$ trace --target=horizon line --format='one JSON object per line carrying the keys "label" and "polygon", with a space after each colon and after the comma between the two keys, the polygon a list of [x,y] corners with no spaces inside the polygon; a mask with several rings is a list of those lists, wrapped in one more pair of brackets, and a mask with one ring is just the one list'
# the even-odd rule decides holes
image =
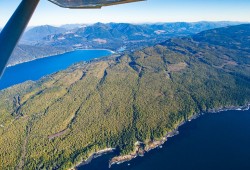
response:
{"label": "horizon line", "polygon": [[[27,28],[31,27],[48,26],[61,27],[65,25],[93,25],[98,23],[105,24],[109,24],[113,23],[118,24],[132,24],[136,25],[147,24],[157,24],[174,23],[206,23],[224,23],[222,22],[235,23],[244,24],[250,23],[250,21],[239,21],[221,20],[215,21],[205,20],[202,20],[198,21],[168,21],[150,22],[99,22],[81,23],[72,23],[54,24],[46,24],[28,25]],[[0,25],[0,29],[3,29],[5,25]]]}
{"label": "horizon line", "polygon": [[[228,21],[224,20],[212,21],[206,20],[202,20],[200,21],[168,21],[152,22],[99,22],[83,23],[70,23],[58,24],[52,25],[54,24],[49,24],[33,25],[28,25],[28,27],[46,26],[51,26],[60,27],[66,25],[93,25],[98,23],[105,24],[109,24],[113,23],[118,24],[139,24],[137,25],[146,24],[157,24],[174,23],[205,23],[223,23],[223,22],[244,24],[245,23],[250,23],[250,21]],[[2,27],[0,26],[0,28],[4,28]]]}

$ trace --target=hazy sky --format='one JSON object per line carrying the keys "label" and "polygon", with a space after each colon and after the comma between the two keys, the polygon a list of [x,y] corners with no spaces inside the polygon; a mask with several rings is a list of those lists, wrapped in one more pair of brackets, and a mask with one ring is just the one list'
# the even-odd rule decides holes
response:
{"label": "hazy sky", "polygon": [[[83,9],[67,9],[61,8],[53,4],[46,0],[41,0],[41,1],[29,25],[45,25],[43,24],[57,25],[73,23],[83,23],[106,22],[129,22],[133,23],[152,22],[165,22],[186,21],[188,22],[199,21],[250,21],[250,0],[148,0],[144,2],[140,2],[128,4],[109,7],[105,7],[101,9],[81,10]],[[22,0],[0,0],[0,28],[4,25],[12,14],[15,9]]]}

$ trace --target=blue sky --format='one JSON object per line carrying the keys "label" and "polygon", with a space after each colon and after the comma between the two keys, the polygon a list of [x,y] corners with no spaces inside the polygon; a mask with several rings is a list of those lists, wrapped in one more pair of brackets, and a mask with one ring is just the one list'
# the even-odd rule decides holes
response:
{"label": "blue sky", "polygon": [[[48,24],[53,25],[58,25],[74,23],[115,22],[146,23],[144,22],[166,22],[185,21],[189,22],[202,21],[250,21],[250,0],[148,0],[144,2],[133,3],[129,4],[107,7],[100,9],[83,10],[79,9],[67,9],[61,8],[45,0],[41,0],[41,1],[29,25],[31,26]],[[0,0],[0,28],[4,25],[21,0]]]}

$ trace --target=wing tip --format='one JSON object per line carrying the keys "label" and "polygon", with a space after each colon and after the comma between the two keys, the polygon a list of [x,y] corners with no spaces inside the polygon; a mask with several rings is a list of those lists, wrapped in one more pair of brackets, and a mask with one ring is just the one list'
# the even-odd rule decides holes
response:
{"label": "wing tip", "polygon": [[[112,2],[107,2],[107,0],[105,4],[103,1],[103,4],[88,4],[90,5],[86,4],[82,5],[75,4],[75,6],[73,1],[72,3],[67,1],[66,3],[64,0],[47,0],[49,1],[60,7],[64,8],[75,9],[101,9],[102,7],[116,5],[130,3],[143,1],[147,1],[145,0],[119,0]],[[79,1],[78,3],[83,3],[83,0],[77,0]],[[74,2],[77,3],[76,1]],[[67,4],[64,4],[65,3]],[[70,5],[71,4],[73,5]]]}

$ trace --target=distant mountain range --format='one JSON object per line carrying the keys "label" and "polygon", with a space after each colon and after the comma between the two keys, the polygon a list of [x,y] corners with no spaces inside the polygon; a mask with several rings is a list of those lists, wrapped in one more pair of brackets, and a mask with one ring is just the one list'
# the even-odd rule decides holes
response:
{"label": "distant mountain range", "polygon": [[[116,148],[122,156],[112,158],[111,163],[123,162],[131,159],[162,144],[165,140],[166,135],[172,134],[178,126],[202,113],[225,109],[232,109],[249,104],[250,100],[250,24],[215,29],[206,31],[186,37],[171,38],[159,44],[136,51],[97,60],[87,63],[78,63],[65,70],[47,76],[36,82],[28,82],[0,91],[0,169],[13,169],[18,166],[22,169],[69,169],[93,156],[94,153],[107,148]],[[119,38],[119,31],[112,34],[108,30],[109,25],[98,24],[98,29],[105,30],[97,36],[111,36],[115,33]],[[142,32],[141,27],[120,25],[116,30],[123,30],[137,32]],[[84,34],[88,32],[92,33],[94,28],[83,29]]]}
{"label": "distant mountain range", "polygon": [[62,33],[66,31],[66,29],[61,27],[56,27],[48,25],[43,25],[45,26],[40,26],[29,29],[27,32],[25,32],[22,38],[21,42],[25,42],[28,41],[30,43],[36,43],[40,41],[45,37],[49,35],[55,34]]}
{"label": "distant mountain range", "polygon": [[191,23],[179,22],[177,23],[149,24],[142,24],[138,25],[125,23],[107,23],[109,24],[98,23],[91,25],[87,26],[73,25],[65,25],[61,27],[43,26],[35,27],[26,32],[23,37],[22,42],[30,43],[34,44],[34,42],[40,45],[45,44],[55,46],[69,46],[77,48],[108,48],[114,50],[118,50],[120,47],[125,46],[130,49],[134,49],[143,46],[151,45],[155,43],[158,43],[167,39],[178,36],[183,36],[195,34],[202,31],[225,26],[237,24],[232,22],[203,22]]}
{"label": "distant mountain range", "polygon": [[21,40],[20,44],[24,44],[16,49],[10,62],[8,63],[11,65],[27,61],[31,59],[43,57],[77,49],[89,49],[102,48],[109,49],[120,52],[141,49],[145,47],[160,43],[170,38],[191,35],[198,33],[205,30],[239,24],[236,22],[200,22],[192,23],[179,22],[175,23],[144,24],[113,23],[104,24],[102,23],[97,23],[92,25],[74,24],[64,25],[60,27],[56,27],[48,25],[34,27],[27,30]]}
{"label": "distant mountain range", "polygon": [[78,28],[87,26],[87,24],[66,24],[59,27],[64,28],[66,29],[69,30],[77,29]]}

